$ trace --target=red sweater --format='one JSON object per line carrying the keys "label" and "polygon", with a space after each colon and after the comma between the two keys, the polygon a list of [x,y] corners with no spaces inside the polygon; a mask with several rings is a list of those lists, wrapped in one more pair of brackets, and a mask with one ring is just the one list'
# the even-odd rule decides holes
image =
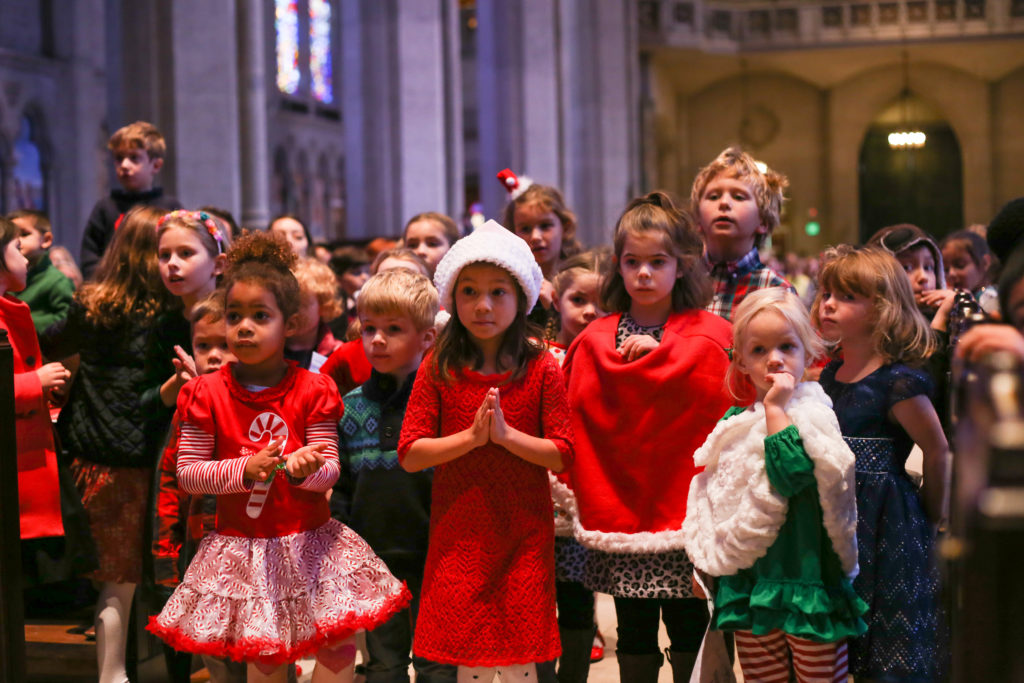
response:
{"label": "red sweater", "polygon": [[686,501],[692,476],[697,472],[692,456],[732,402],[725,389],[724,378],[729,361],[727,350],[731,345],[731,326],[726,320],[703,311],[691,310],[669,316],[660,345],[645,356],[626,363],[614,346],[620,315],[613,315],[591,322],[571,345],[563,364],[576,443],[576,458],[569,477],[578,510],[576,537],[587,547],[619,552],[661,552],[683,548],[678,532],[686,513]]}

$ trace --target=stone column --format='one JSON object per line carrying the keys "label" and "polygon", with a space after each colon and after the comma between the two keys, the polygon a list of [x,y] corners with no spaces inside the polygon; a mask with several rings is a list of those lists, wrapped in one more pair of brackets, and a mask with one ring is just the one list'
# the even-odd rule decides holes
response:
{"label": "stone column", "polygon": [[268,180],[270,175],[268,145],[266,75],[265,65],[266,61],[264,14],[262,3],[254,3],[249,0],[238,0],[236,5],[238,22],[239,58],[239,80],[238,85],[241,188],[241,224],[254,229],[263,229],[270,221]]}
{"label": "stone column", "polygon": [[375,0],[355,0],[342,4],[342,93],[346,164],[345,174],[348,235],[352,237],[398,236],[405,221],[415,213],[430,210],[443,211],[458,217],[462,210],[461,92],[458,71],[457,3],[453,0],[398,0],[386,3]]}

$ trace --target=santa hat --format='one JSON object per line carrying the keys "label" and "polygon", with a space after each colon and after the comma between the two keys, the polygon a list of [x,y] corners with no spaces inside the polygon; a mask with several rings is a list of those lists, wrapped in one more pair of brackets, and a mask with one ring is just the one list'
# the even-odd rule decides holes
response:
{"label": "santa hat", "polygon": [[509,201],[514,201],[533,184],[531,179],[525,176],[516,176],[509,168],[505,168],[496,175],[498,179],[506,189],[509,194]]}
{"label": "santa hat", "polygon": [[437,266],[434,279],[443,306],[449,310],[454,311],[453,291],[459,272],[466,266],[474,263],[485,262],[504,268],[516,279],[527,297],[527,311],[532,310],[538,299],[543,278],[542,272],[526,242],[493,220],[489,220],[471,234],[457,241],[445,255]]}

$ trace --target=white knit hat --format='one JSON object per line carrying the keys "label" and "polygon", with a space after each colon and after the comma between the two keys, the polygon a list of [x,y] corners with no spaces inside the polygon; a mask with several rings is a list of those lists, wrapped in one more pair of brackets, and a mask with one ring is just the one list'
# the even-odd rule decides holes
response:
{"label": "white knit hat", "polygon": [[479,262],[487,262],[506,269],[516,279],[526,295],[528,311],[532,310],[538,299],[543,278],[543,274],[526,242],[493,220],[489,220],[468,236],[457,241],[445,255],[436,267],[434,279],[442,304],[450,311],[454,311],[453,289],[459,273],[465,266]]}

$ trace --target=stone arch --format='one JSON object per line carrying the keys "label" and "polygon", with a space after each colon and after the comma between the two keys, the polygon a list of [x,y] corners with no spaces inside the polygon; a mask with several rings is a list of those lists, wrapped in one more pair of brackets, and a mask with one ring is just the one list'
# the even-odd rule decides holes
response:
{"label": "stone arch", "polygon": [[[836,225],[831,236],[835,241],[857,243],[859,222],[859,189],[856,171],[862,144],[869,127],[879,112],[898,97],[903,88],[902,71],[892,64],[865,71],[833,88],[829,94],[829,143],[830,211]],[[963,167],[964,216],[965,222],[986,222],[990,214],[992,201],[991,138],[990,109],[987,83],[964,72],[943,65],[911,62],[909,69],[909,90],[935,106],[952,128],[960,144]]]}

